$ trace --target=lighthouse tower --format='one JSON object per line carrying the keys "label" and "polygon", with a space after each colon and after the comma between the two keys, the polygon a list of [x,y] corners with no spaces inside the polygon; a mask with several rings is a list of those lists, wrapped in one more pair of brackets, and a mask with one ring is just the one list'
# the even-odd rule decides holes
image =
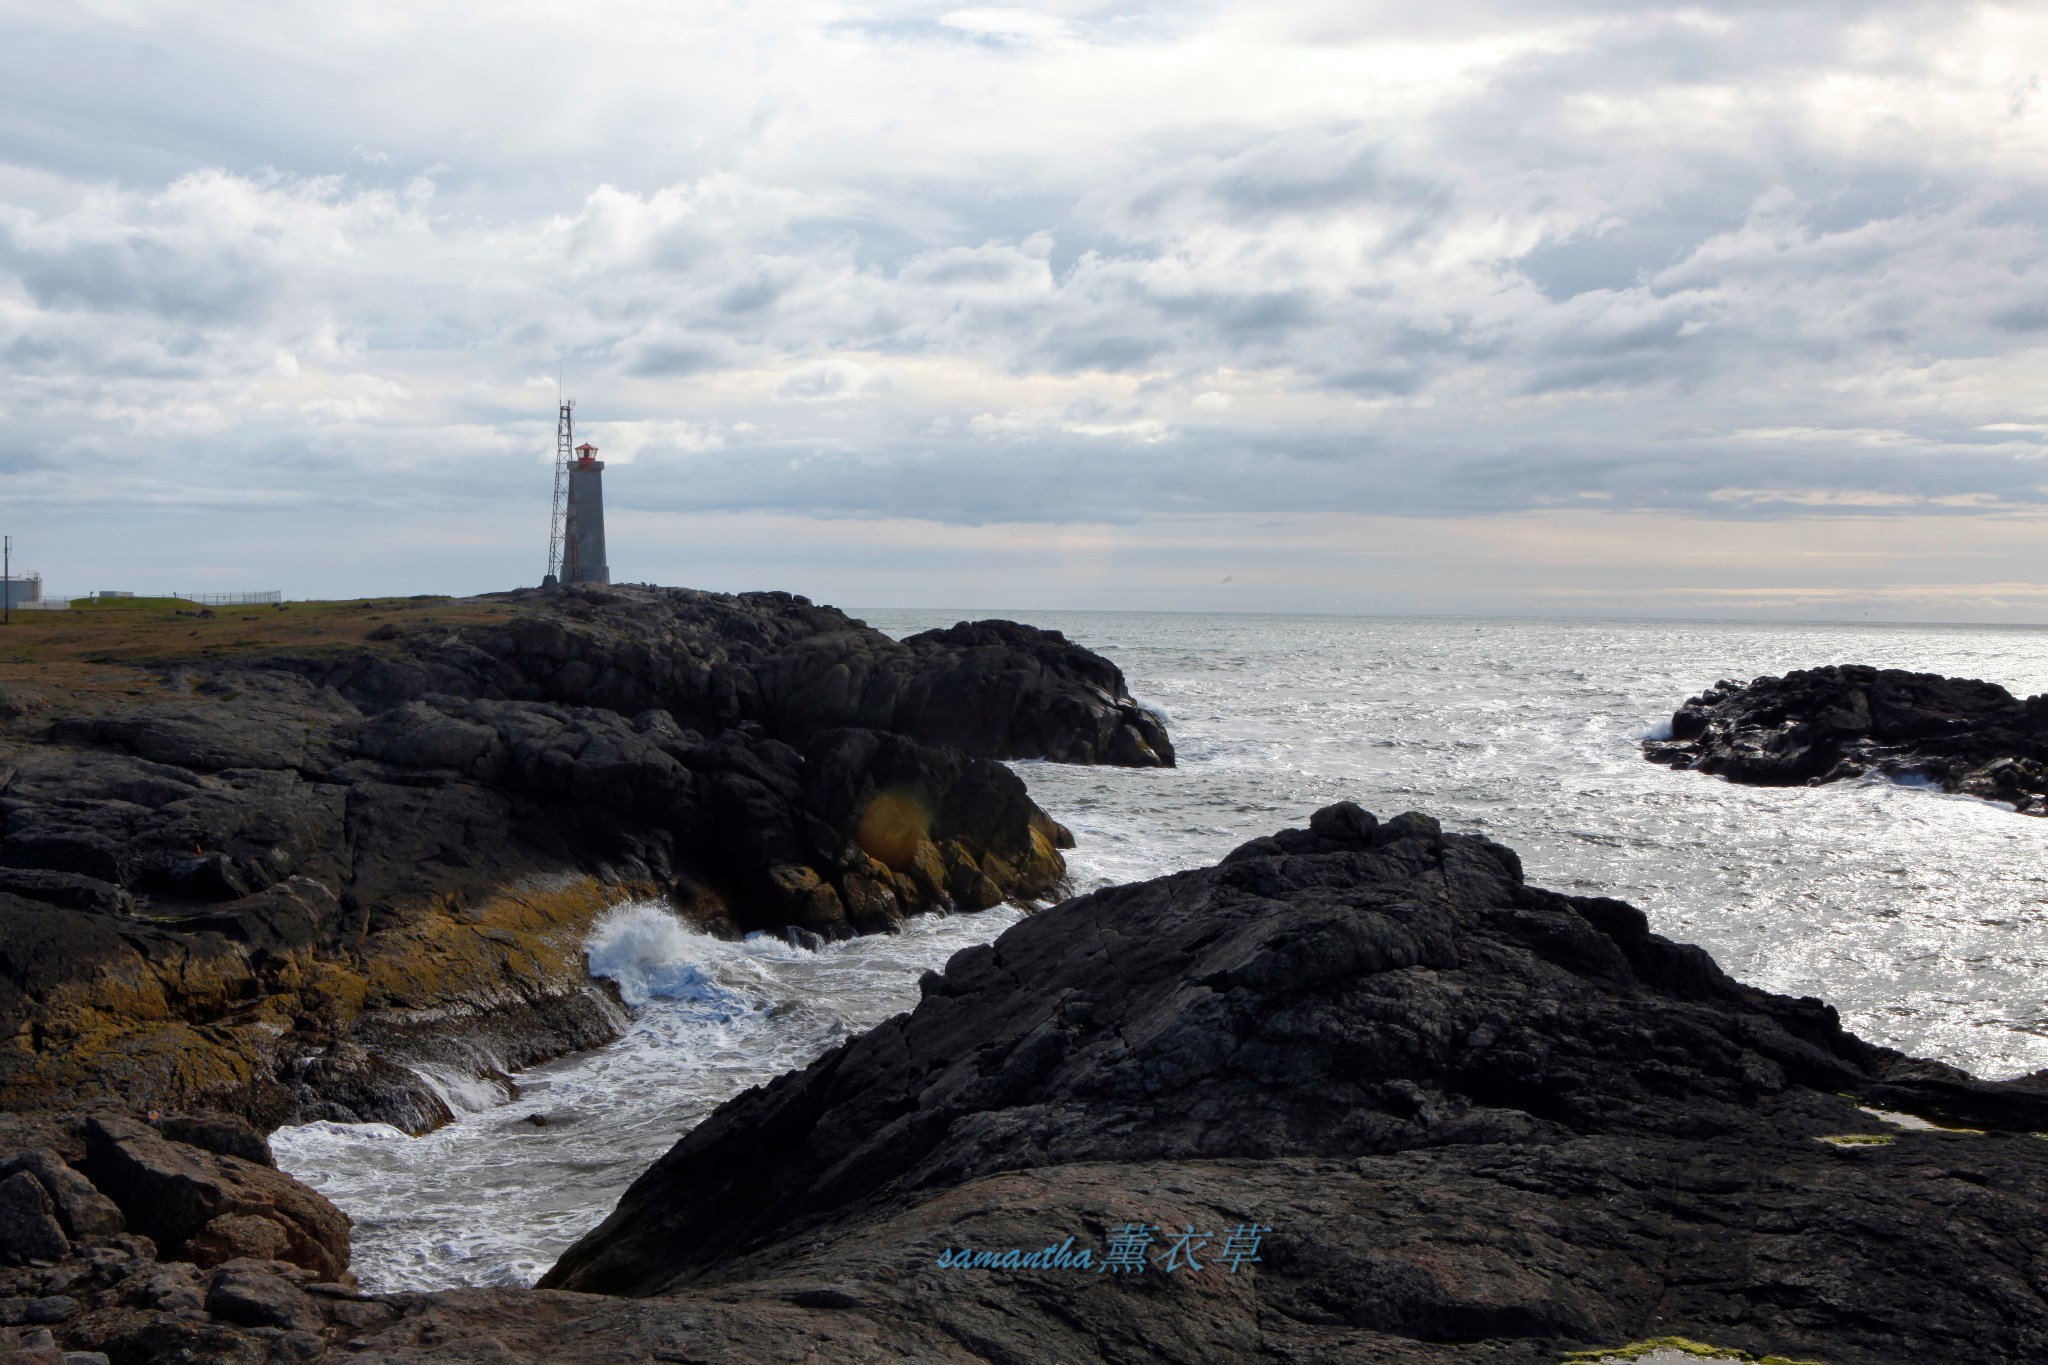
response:
{"label": "lighthouse tower", "polygon": [[560,576],[562,584],[594,583],[609,584],[609,572],[606,555],[602,485],[603,463],[595,458],[597,447],[587,442],[575,448],[575,459],[569,464]]}
{"label": "lighthouse tower", "polygon": [[559,403],[553,500],[550,521],[547,571],[541,587],[583,583],[610,583],[606,557],[601,476],[604,465],[595,459],[596,447],[587,442],[573,449],[573,400],[564,399]]}

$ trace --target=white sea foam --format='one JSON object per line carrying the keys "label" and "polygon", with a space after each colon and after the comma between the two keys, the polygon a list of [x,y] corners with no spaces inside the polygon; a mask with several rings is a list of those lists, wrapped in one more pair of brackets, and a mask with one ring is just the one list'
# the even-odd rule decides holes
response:
{"label": "white sea foam", "polygon": [[721,1002],[735,1009],[747,1008],[747,997],[715,979],[718,961],[732,959],[731,946],[687,926],[659,902],[637,902],[617,906],[606,912],[595,924],[585,944],[591,976],[613,980],[628,1006],[641,1007],[656,999],[710,1003]]}
{"label": "white sea foam", "polygon": [[425,1064],[415,1064],[408,1067],[454,1114],[474,1113],[495,1107],[512,1098],[511,1091],[505,1083],[469,1072],[459,1072],[448,1068]]}
{"label": "white sea foam", "polygon": [[441,1075],[430,1080],[459,1114],[454,1124],[415,1140],[385,1125],[314,1124],[280,1130],[272,1139],[281,1166],[323,1191],[355,1219],[353,1268],[367,1286],[387,1290],[529,1283],[573,1240],[602,1218],[627,1183],[717,1105],[742,1090],[806,1063],[830,1046],[916,1002],[918,977],[963,947],[987,940],[1022,917],[1009,907],[974,915],[920,917],[899,934],[868,937],[809,951],[762,933],[734,943],[690,929],[659,901],[615,906],[595,923],[585,943],[592,973],[616,982],[633,1015],[625,1036],[613,1045],[520,1074],[517,1100],[485,1081],[466,1091]]}

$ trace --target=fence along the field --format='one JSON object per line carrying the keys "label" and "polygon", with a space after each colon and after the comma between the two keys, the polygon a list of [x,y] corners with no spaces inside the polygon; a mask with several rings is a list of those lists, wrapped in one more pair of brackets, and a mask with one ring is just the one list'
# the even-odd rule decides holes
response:
{"label": "fence along the field", "polygon": [[281,591],[220,593],[186,593],[176,594],[182,599],[203,606],[230,606],[276,604],[281,602]]}

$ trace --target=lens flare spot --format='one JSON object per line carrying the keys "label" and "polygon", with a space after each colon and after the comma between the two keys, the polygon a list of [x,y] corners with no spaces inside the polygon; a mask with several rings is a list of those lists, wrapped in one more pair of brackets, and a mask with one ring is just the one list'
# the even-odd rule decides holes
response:
{"label": "lens flare spot", "polygon": [[855,833],[856,842],[868,855],[900,872],[911,867],[919,846],[928,838],[930,815],[924,803],[916,797],[901,791],[883,791],[872,797],[860,816]]}

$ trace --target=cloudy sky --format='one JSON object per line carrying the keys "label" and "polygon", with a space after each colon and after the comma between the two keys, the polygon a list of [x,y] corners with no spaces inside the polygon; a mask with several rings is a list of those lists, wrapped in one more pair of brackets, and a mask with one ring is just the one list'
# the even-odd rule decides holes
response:
{"label": "cloudy sky", "polygon": [[606,460],[614,577],[726,588],[782,586],[846,605],[1488,611],[2006,621],[2048,617],[2048,8],[2032,5],[1494,0],[1053,4],[1024,9],[900,3],[497,0],[491,4],[0,0],[0,523],[52,591],[279,588],[294,596],[490,589],[537,581],[543,567],[558,373]]}

